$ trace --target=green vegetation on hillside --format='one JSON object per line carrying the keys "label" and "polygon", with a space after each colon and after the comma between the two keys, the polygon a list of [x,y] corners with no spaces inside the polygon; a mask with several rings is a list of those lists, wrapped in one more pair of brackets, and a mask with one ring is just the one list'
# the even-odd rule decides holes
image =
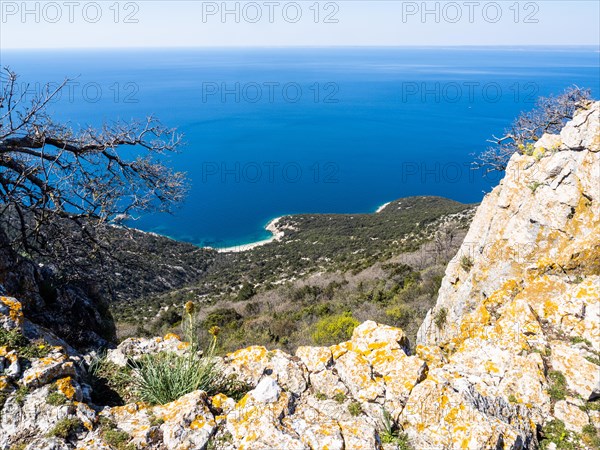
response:
{"label": "green vegetation on hillside", "polygon": [[165,333],[172,330],[179,331],[181,305],[191,299],[199,305],[203,334],[215,325],[221,328],[220,351],[228,351],[247,345],[256,344],[293,350],[297,345],[314,344],[323,345],[347,339],[356,324],[369,319],[404,328],[413,342],[419,324],[434,303],[447,262],[456,252],[473,215],[474,207],[438,197],[411,197],[392,202],[378,214],[302,215],[285,217],[279,222],[286,232],[283,239],[243,253],[220,253],[215,255],[200,281],[162,295],[146,296],[140,299],[118,304],[114,308],[121,323],[129,321],[138,323],[142,315],[148,319],[146,328],[129,325],[130,335]]}

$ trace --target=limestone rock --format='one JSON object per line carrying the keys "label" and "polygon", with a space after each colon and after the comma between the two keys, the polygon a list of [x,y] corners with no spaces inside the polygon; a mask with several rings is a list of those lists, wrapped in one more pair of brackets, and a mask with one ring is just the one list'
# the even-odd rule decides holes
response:
{"label": "limestone rock", "polygon": [[0,299],[0,328],[9,331],[15,329],[20,330],[23,324],[22,304],[14,298],[1,296]]}
{"label": "limestone rock", "polygon": [[585,400],[592,400],[600,398],[600,366],[589,361],[583,356],[579,350],[563,343],[558,341],[553,341],[551,344],[551,362],[554,369],[559,371],[565,376],[567,383],[567,387],[579,395]]}
{"label": "limestone rock", "polygon": [[564,422],[567,429],[579,433],[581,433],[582,428],[589,423],[588,415],[578,407],[564,400],[561,400],[556,403],[554,407],[554,417]]}
{"label": "limestone rock", "polygon": [[296,394],[302,393],[307,387],[307,383],[305,373],[305,368],[299,358],[295,358],[279,350],[268,351],[265,347],[259,346],[253,346],[228,354],[224,361],[225,365],[225,369],[228,374],[234,374],[252,386],[256,386],[259,381],[265,374],[274,377],[281,386]]}
{"label": "limestone rock", "polygon": [[600,135],[598,131],[600,128],[600,113],[599,102],[595,102],[588,108],[581,111],[575,115],[574,119],[565,125],[560,134],[561,139],[564,147],[577,150],[586,149],[596,152],[600,151]]}
{"label": "limestone rock", "polygon": [[33,361],[30,368],[23,373],[23,382],[25,386],[32,387],[38,387],[46,384],[56,379],[72,376],[76,376],[75,366],[62,351],[62,348],[52,352],[47,356]]}
{"label": "limestone rock", "polygon": [[171,333],[163,337],[151,338],[129,338],[120,343],[116,349],[112,349],[108,351],[106,357],[108,361],[122,367],[126,366],[129,359],[136,360],[146,354],[164,352],[181,354],[185,354],[189,348],[189,343],[181,341],[178,335]]}

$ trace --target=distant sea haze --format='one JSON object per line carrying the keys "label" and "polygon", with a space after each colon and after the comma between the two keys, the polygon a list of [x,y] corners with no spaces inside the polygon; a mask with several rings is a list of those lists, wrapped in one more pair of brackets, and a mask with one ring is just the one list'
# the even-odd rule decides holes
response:
{"label": "distant sea haze", "polygon": [[474,154],[485,149],[492,134],[500,134],[520,112],[531,108],[537,97],[560,92],[572,84],[590,88],[597,99],[600,90],[598,49],[591,47],[497,48],[430,48],[222,49],[95,51],[2,51],[2,63],[20,74],[21,87],[29,81],[32,93],[47,81],[60,82],[65,76],[76,77],[51,108],[59,118],[70,121],[74,127],[118,119],[129,120],[153,114],[185,134],[186,145],[168,161],[173,166],[188,173],[191,187],[188,199],[174,215],[145,215],[129,225],[203,246],[230,247],[270,238],[265,225],[275,217],[296,213],[349,213],[374,212],[380,205],[397,198],[416,195],[439,195],[463,202],[477,202],[498,182],[500,174],[486,178],[469,167]]}

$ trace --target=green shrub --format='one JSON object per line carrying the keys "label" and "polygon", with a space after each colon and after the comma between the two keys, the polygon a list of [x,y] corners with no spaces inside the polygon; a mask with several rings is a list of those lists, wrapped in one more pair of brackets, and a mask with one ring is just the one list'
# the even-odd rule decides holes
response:
{"label": "green shrub", "polygon": [[344,313],[344,314],[326,317],[318,321],[315,325],[315,330],[312,334],[313,341],[318,345],[325,345],[337,343],[347,340],[351,337],[354,328],[358,326],[359,322],[349,313]]}
{"label": "green shrub", "polygon": [[415,314],[414,310],[410,307],[405,305],[400,305],[389,308],[385,312],[386,316],[389,317],[392,322],[392,325],[397,326],[403,328],[407,327],[413,320]]}
{"label": "green shrub", "polygon": [[78,431],[82,426],[82,422],[76,418],[64,418],[57,422],[53,428],[48,433],[48,437],[56,437],[64,439],[68,439],[71,435]]}
{"label": "green shrub", "polygon": [[51,348],[44,340],[40,339],[33,340],[31,341],[24,336],[17,330],[10,330],[10,331],[0,328],[0,346],[5,346],[15,350],[19,357],[28,359],[35,358],[40,358],[47,355]]}
{"label": "green shrub", "polygon": [[164,310],[161,312],[153,325],[153,330],[160,330],[163,326],[172,327],[178,324],[182,321],[182,316],[174,307],[170,307],[166,311]]}
{"label": "green shrub", "polygon": [[550,383],[548,390],[548,393],[553,400],[564,400],[566,397],[566,390],[567,392],[566,384],[566,380],[563,374],[560,371],[552,370],[548,372],[547,377]]}
{"label": "green shrub", "polygon": [[215,326],[224,328],[225,327],[235,327],[243,317],[235,311],[237,310],[230,308],[218,308],[209,313],[204,321],[203,325],[205,329],[209,329]]}
{"label": "green shrub", "polygon": [[444,307],[440,307],[436,312],[434,316],[434,322],[437,328],[440,329],[446,324],[447,318],[447,309]]}
{"label": "green shrub", "polygon": [[236,300],[240,301],[244,301],[249,299],[255,295],[255,291],[253,285],[249,284],[251,283],[244,283],[237,295]]}
{"label": "green shrub", "polygon": [[535,181],[527,185],[529,189],[530,189],[532,193],[536,193],[534,192],[544,183],[542,183],[538,181]]}
{"label": "green shrub", "polygon": [[352,401],[348,406],[348,410],[352,416],[358,416],[363,412],[362,409],[361,404],[356,401]]}
{"label": "green shrub", "polygon": [[542,429],[542,439],[540,443],[540,449],[545,450],[551,447],[551,443],[555,444],[557,450],[575,450],[576,448],[574,442],[575,438],[574,434],[566,429],[564,422],[557,419],[554,419],[546,424]]}

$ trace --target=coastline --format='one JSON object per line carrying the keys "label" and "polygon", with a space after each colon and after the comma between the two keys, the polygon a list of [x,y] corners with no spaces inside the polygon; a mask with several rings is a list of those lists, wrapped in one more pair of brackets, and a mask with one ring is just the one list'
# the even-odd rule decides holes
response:
{"label": "coastline", "polygon": [[392,203],[391,201],[386,203],[385,203],[378,207],[375,213],[379,213],[384,209],[390,204]]}
{"label": "coastline", "polygon": [[[278,228],[278,224],[283,215],[270,221],[264,228],[272,233],[271,237],[259,241],[222,248],[208,247],[204,248],[215,250],[219,253],[235,253],[247,251],[269,243],[281,240],[284,235],[284,231]],[[393,202],[390,201],[383,204],[376,209],[375,214],[379,213]]]}
{"label": "coastline", "polygon": [[215,250],[220,253],[234,253],[247,251],[260,246],[265,245],[272,242],[281,240],[284,235],[284,231],[280,230],[277,226],[278,223],[283,216],[281,216],[271,220],[265,227],[265,229],[271,232],[272,236],[266,239],[250,243],[244,244],[228,247],[223,248],[205,247],[211,249]]}

